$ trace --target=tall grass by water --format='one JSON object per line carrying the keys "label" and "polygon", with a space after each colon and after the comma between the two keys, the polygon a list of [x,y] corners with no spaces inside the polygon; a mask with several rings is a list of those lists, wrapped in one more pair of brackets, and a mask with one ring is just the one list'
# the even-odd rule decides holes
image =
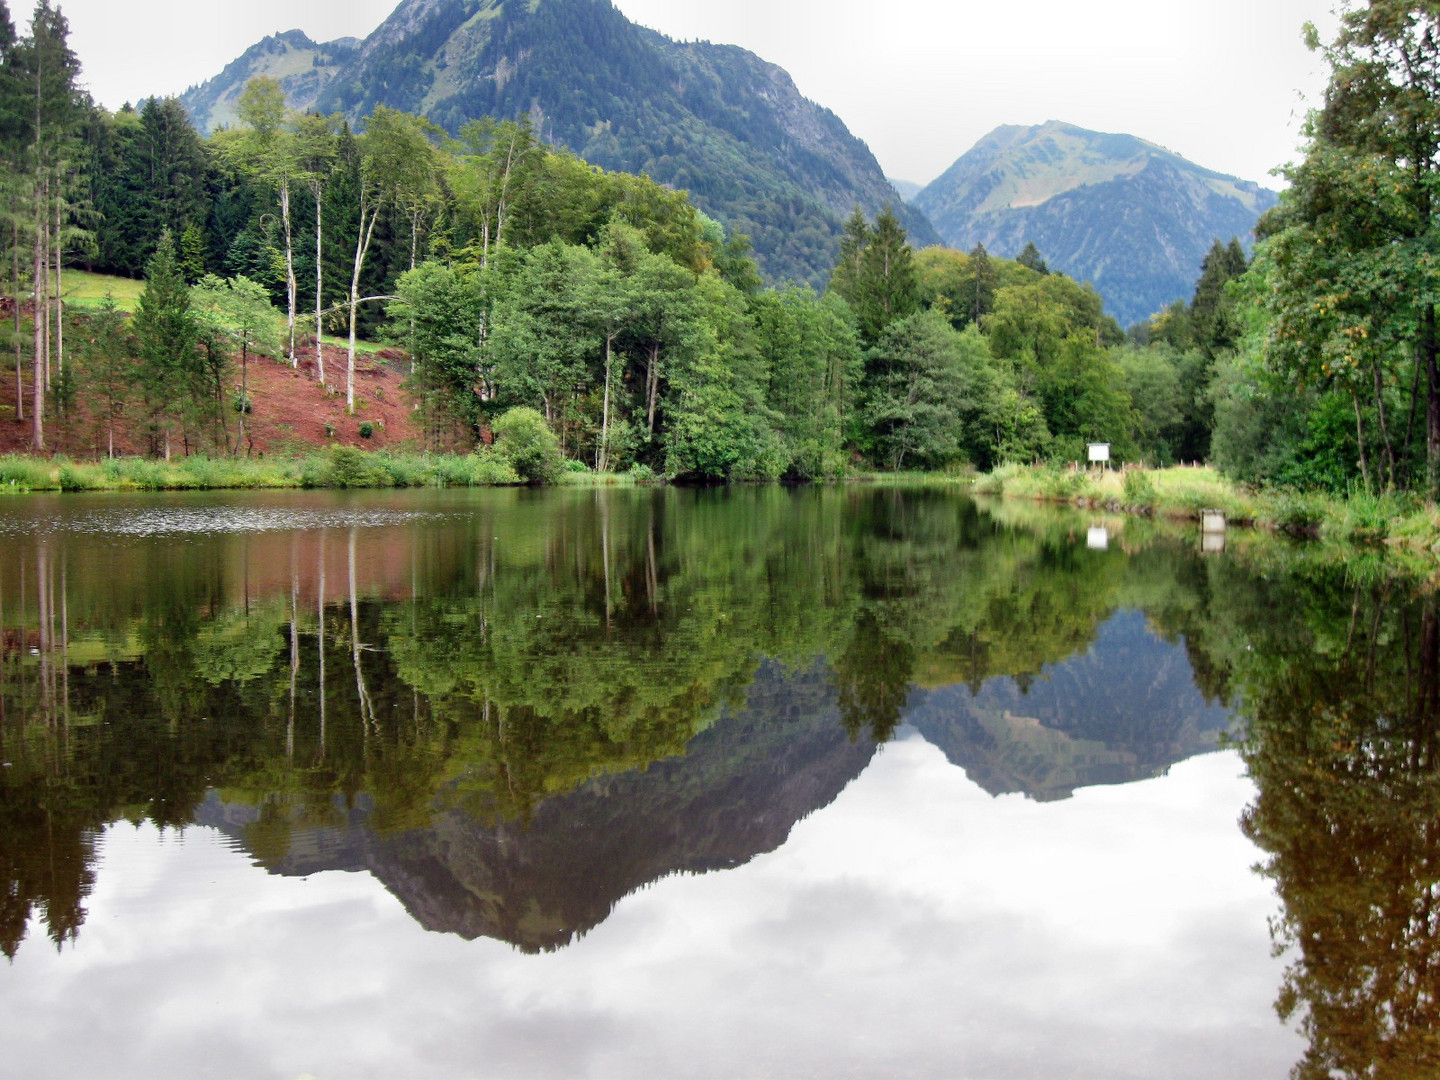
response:
{"label": "tall grass by water", "polygon": [[1198,521],[1204,510],[1220,510],[1231,523],[1251,525],[1348,545],[1383,544],[1440,553],[1440,509],[1406,493],[1374,493],[1357,486],[1343,495],[1275,489],[1254,490],[1235,483],[1209,467],[1137,468],[1120,471],[1077,470],[1069,467],[1005,464],[976,479],[972,489],[976,494],[1031,499]]}
{"label": "tall grass by water", "polygon": [[240,459],[189,456],[166,461],[131,457],[84,462],[13,455],[0,456],[0,493],[17,494],[51,491],[160,491],[313,488],[382,488],[506,486],[520,484],[520,478],[504,458],[491,450],[469,455],[370,453],[345,446],[301,456]]}

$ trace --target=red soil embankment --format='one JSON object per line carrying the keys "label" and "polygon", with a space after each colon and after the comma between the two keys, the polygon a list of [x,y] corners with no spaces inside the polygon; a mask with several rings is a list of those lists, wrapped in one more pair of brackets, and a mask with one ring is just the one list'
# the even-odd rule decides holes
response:
{"label": "red soil embankment", "polygon": [[[297,367],[264,357],[250,359],[246,382],[252,409],[245,419],[246,439],[239,454],[293,452],[341,444],[369,449],[419,447],[421,431],[413,424],[412,402],[402,387],[409,365],[399,350],[357,355],[355,377],[356,412],[346,415],[346,349],[325,344],[324,359],[327,387],[318,382],[313,343],[297,344]],[[46,419],[46,450],[80,459],[105,455],[106,425],[94,415],[81,392],[69,417]],[[31,450],[31,386],[28,365],[22,366],[25,422],[17,420],[14,356],[0,357],[0,453],[22,453]],[[130,403],[115,428],[116,453],[144,454],[150,451],[143,403]],[[191,435],[190,452],[223,453],[213,442],[213,424]],[[227,399],[239,395],[240,370],[236,362],[226,383]],[[224,419],[232,445],[240,416],[228,407]],[[177,433],[172,436],[172,454],[185,451]],[[370,439],[362,438],[359,427],[367,421],[373,426]]]}

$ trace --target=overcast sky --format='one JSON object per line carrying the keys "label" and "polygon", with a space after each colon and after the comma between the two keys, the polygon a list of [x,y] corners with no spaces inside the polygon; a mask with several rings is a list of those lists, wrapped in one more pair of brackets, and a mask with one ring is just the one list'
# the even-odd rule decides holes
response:
{"label": "overcast sky", "polygon": [[[1169,0],[1032,0],[1026,3],[952,0],[615,0],[629,17],[678,39],[700,38],[743,46],[788,69],[805,95],[832,109],[867,143],[891,177],[928,183],[992,127],[1057,119],[1100,130],[1126,132],[1160,143],[1200,164],[1274,186],[1269,170],[1295,157],[1300,120],[1323,88],[1323,67],[1301,46],[1300,28],[1307,19],[1333,28],[1332,0],[1218,0],[1184,4]],[[170,0],[61,0],[93,96],[109,108],[153,94],[177,93],[210,77],[261,37],[296,27],[318,40],[369,34],[395,6],[397,0],[247,0],[239,4]],[[27,13],[28,0],[9,0],[17,16]]]}

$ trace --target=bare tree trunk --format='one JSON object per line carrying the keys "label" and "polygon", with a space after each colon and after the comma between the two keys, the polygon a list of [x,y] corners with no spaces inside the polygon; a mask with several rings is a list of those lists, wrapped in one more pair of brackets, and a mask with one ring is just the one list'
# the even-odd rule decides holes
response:
{"label": "bare tree trunk", "polygon": [[1436,305],[1430,304],[1425,307],[1422,317],[1420,349],[1426,373],[1427,390],[1426,413],[1427,448],[1426,459],[1426,486],[1428,495],[1433,501],[1440,492],[1440,366],[1437,361],[1436,318]]}
{"label": "bare tree trunk", "polygon": [[25,408],[22,372],[20,274],[20,234],[19,227],[20,207],[17,202],[12,220],[12,276],[14,308],[14,345],[17,411],[17,420],[23,422],[25,418]]}
{"label": "bare tree trunk", "polygon": [[45,283],[48,277],[44,246],[44,235],[47,230],[42,186],[37,183],[35,194],[35,212],[36,230],[33,246],[33,271],[32,291],[34,311],[33,324],[34,351],[32,363],[33,398],[32,415],[32,447],[38,454],[45,450],[43,421],[45,398],[45,332],[49,317],[44,306]]}
{"label": "bare tree trunk", "polygon": [[360,276],[379,214],[378,206],[373,210],[367,227],[365,220],[365,209],[362,202],[361,219],[351,283],[349,310],[349,344],[347,360],[347,412],[354,414],[354,375],[356,350]]}
{"label": "bare tree trunk", "polygon": [[602,414],[602,427],[599,452],[597,456],[597,471],[603,473],[608,471],[609,464],[608,445],[608,436],[612,375],[613,347],[614,334],[607,334],[605,342],[605,379]]}
{"label": "bare tree trunk", "polygon": [[283,179],[280,185],[280,195],[285,246],[287,298],[288,360],[292,368],[299,366],[295,351],[298,296],[298,287],[294,264],[293,235],[290,208],[290,185],[288,179]]}
{"label": "bare tree trunk", "polygon": [[1359,465],[1363,482],[1368,493],[1373,490],[1369,472],[1362,413],[1358,394],[1352,389],[1352,401],[1354,408],[1357,427],[1357,440],[1359,455]]}
{"label": "bare tree trunk", "polygon": [[647,376],[648,416],[648,431],[653,436],[655,428],[656,409],[658,392],[658,382],[660,362],[660,346],[654,343],[651,347]]}
{"label": "bare tree trunk", "polygon": [[62,268],[63,248],[61,237],[61,215],[60,200],[57,196],[55,204],[55,231],[54,254],[55,280],[56,362],[57,371],[63,375],[64,369],[64,310]]}
{"label": "bare tree trunk", "polygon": [[318,381],[324,386],[325,378],[323,351],[323,328],[322,319],[323,287],[323,242],[322,187],[317,183],[314,187],[316,206],[316,262],[315,323],[315,352]]}
{"label": "bare tree trunk", "polygon": [[1394,491],[1396,482],[1396,471],[1394,447],[1389,430],[1383,398],[1383,381],[1379,365],[1372,365],[1378,424],[1381,434],[1386,473],[1386,490]]}

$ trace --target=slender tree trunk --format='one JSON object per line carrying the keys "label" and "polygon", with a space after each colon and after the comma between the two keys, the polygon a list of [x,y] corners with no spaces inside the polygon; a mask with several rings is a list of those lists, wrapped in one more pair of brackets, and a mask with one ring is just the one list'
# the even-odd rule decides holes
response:
{"label": "slender tree trunk", "polygon": [[660,363],[660,348],[658,344],[651,345],[647,376],[648,418],[648,430],[650,435],[654,435],[658,390],[658,382]]}
{"label": "slender tree trunk", "polygon": [[237,459],[241,446],[244,441],[246,412],[248,405],[248,336],[242,340],[242,373],[241,396],[237,437],[234,455]]}
{"label": "slender tree trunk", "polygon": [[1396,484],[1396,469],[1394,448],[1387,420],[1383,397],[1383,382],[1379,364],[1372,365],[1378,426],[1381,434],[1381,443],[1385,466],[1387,490],[1393,491]]}
{"label": "slender tree trunk", "polygon": [[1362,413],[1358,394],[1352,389],[1352,401],[1354,408],[1357,427],[1357,442],[1359,454],[1359,465],[1363,482],[1368,493],[1373,490],[1369,472]]}
{"label": "slender tree trunk", "polygon": [[322,209],[323,187],[317,183],[314,187],[316,206],[316,259],[315,326],[315,353],[318,380],[322,386],[325,382],[325,376],[323,352],[323,332],[322,315],[323,293],[323,218]]}
{"label": "slender tree trunk", "polygon": [[285,245],[287,300],[288,360],[292,368],[299,366],[295,351],[298,296],[298,286],[294,264],[293,234],[290,207],[290,181],[286,179],[280,183],[280,195]]}
{"label": "slender tree trunk", "polygon": [[603,473],[607,471],[609,466],[608,445],[608,435],[612,377],[613,347],[614,334],[607,334],[605,341],[605,380],[602,413],[602,427],[599,453],[597,457],[597,471]]}
{"label": "slender tree trunk", "polygon": [[55,207],[55,233],[54,252],[55,284],[56,362],[57,370],[62,376],[64,371],[64,311],[62,267],[63,247],[61,240],[61,214],[60,201],[57,196]]}
{"label": "slender tree trunk", "polygon": [[356,253],[352,274],[349,309],[349,345],[347,359],[347,412],[354,414],[354,381],[360,277],[379,214],[379,206],[372,210],[368,226],[365,221],[365,210],[362,204],[362,209]]}
{"label": "slender tree trunk", "polygon": [[1427,392],[1426,409],[1427,431],[1427,494],[1433,501],[1440,493],[1440,368],[1437,364],[1436,305],[1430,304],[1425,307],[1422,317],[1420,348],[1426,372]]}
{"label": "slender tree trunk", "polygon": [[17,200],[12,221],[12,274],[14,309],[14,344],[17,414],[17,420],[21,422],[25,421],[25,408],[22,369],[20,271],[20,233],[19,228],[20,206]]}
{"label": "slender tree trunk", "polygon": [[1410,402],[1403,446],[1404,456],[1400,465],[1402,487],[1409,489],[1411,477],[1416,420],[1417,416],[1423,365],[1421,351],[1417,346],[1414,350],[1415,361]]}
{"label": "slender tree trunk", "polygon": [[33,271],[32,291],[34,311],[33,326],[34,350],[32,369],[33,394],[32,417],[32,447],[37,454],[45,450],[43,421],[46,383],[44,368],[45,332],[49,317],[44,307],[45,283],[48,277],[44,248],[44,235],[47,230],[42,186],[37,183],[35,194],[35,213],[36,229],[33,247]]}
{"label": "slender tree trunk", "polygon": [[[52,385],[51,346],[52,342],[50,321],[51,303],[49,268],[50,264],[51,238],[47,211],[42,207],[40,212],[42,244],[41,255],[41,273],[43,302],[43,330],[44,382],[47,394]],[[44,204],[48,207],[49,197],[48,177],[44,186]]]}

